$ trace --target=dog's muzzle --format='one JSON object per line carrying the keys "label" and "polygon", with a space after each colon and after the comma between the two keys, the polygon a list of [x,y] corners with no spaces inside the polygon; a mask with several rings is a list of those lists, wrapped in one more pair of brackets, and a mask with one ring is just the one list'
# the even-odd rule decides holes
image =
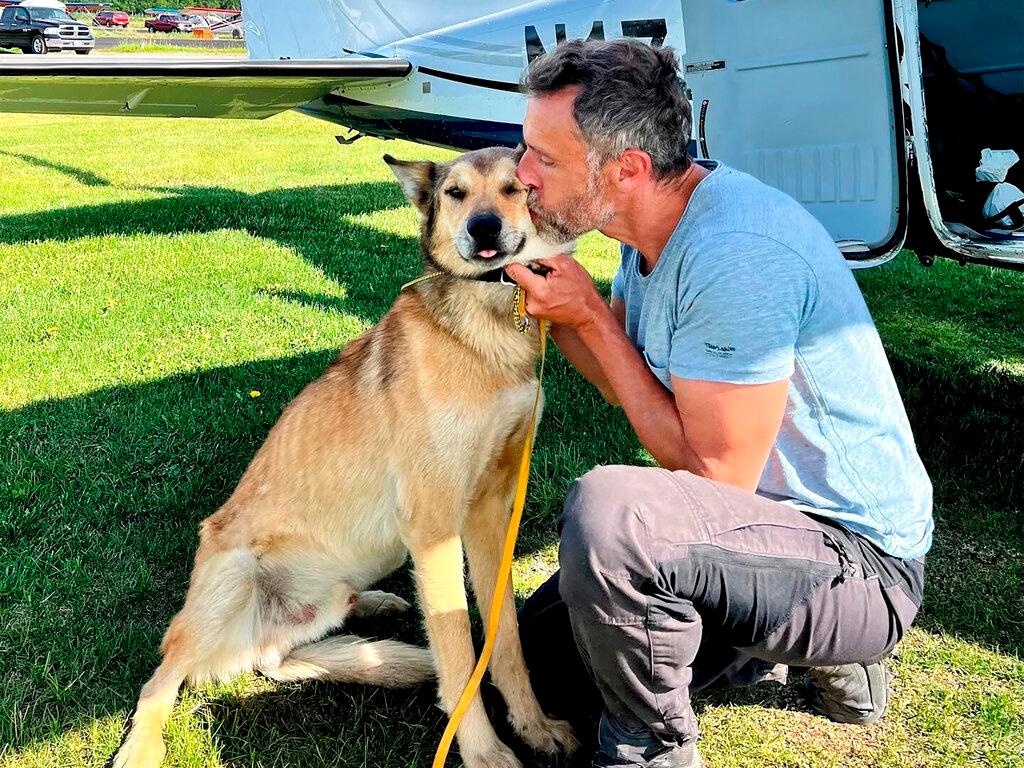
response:
{"label": "dog's muzzle", "polygon": [[456,245],[461,256],[468,261],[492,263],[506,257],[514,256],[522,250],[526,240],[524,233],[504,226],[503,220],[496,214],[488,212],[475,214],[468,219],[464,230],[456,240]]}

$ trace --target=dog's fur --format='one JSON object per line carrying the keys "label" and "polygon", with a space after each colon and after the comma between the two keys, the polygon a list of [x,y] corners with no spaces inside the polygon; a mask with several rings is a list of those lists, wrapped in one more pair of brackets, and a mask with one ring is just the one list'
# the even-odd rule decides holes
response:
{"label": "dog's fur", "polygon": [[[487,616],[536,386],[537,331],[519,334],[510,318],[511,287],[464,279],[512,262],[527,263],[565,249],[539,240],[528,211],[526,189],[514,178],[516,156],[511,150],[493,149],[469,153],[446,165],[386,159],[421,216],[421,243],[426,271],[445,274],[405,290],[376,327],[349,343],[324,374],[304,389],[284,411],[226,503],[200,526],[200,543],[185,603],[163,638],[163,661],[142,691],[129,733],[114,760],[114,768],[154,768],[165,755],[161,731],[183,681],[225,680],[254,669],[276,680],[323,679],[393,686],[415,685],[438,674],[441,703],[451,713],[475,665],[463,572],[463,547],[481,614]],[[567,724],[547,718],[535,699],[522,656],[511,588],[505,595],[490,674],[508,703],[512,725],[528,744],[542,751],[572,750],[576,743]],[[325,636],[349,616],[403,611],[410,606],[398,596],[365,590],[404,562],[410,552],[431,650],[393,641],[368,642],[352,636]],[[497,737],[477,695],[457,734],[461,755],[469,768],[518,768],[521,764]],[[482,213],[499,217],[501,232],[474,239],[471,223]]]}

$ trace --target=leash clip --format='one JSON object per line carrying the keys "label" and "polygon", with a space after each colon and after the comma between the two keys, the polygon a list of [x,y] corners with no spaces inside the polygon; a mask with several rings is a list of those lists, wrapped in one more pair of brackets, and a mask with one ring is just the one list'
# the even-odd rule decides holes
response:
{"label": "leash clip", "polygon": [[517,330],[523,334],[528,332],[531,324],[530,319],[525,310],[525,293],[518,284],[515,284],[515,289],[513,293],[511,309],[512,318]]}

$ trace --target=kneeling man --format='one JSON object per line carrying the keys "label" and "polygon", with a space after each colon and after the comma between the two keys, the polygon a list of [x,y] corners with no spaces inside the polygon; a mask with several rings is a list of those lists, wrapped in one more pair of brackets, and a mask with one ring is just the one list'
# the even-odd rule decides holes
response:
{"label": "kneeling man", "polygon": [[609,307],[585,271],[568,255],[549,260],[545,277],[518,266],[507,270],[528,292],[527,313],[553,322],[552,337],[569,360],[613,403],[618,403],[658,467],[602,466],[588,473],[570,488],[561,522],[560,572],[528,601],[520,616],[524,646],[541,695],[580,697],[565,677],[575,663],[597,684],[600,717],[594,766],[700,766],[691,691],[714,684],[784,679],[787,665],[807,667],[811,706],[835,721],[866,724],[884,714],[888,685],[883,662],[912,622],[922,600],[924,556],[932,543],[931,485],[915,448],[907,417],[871,316],[843,255],[821,224],[789,196],[718,162],[692,160],[687,153],[692,118],[673,52],[628,40],[564,43],[532,63],[525,80],[530,97],[518,176],[531,190],[531,209],[541,229],[568,240],[594,228],[623,243]]}

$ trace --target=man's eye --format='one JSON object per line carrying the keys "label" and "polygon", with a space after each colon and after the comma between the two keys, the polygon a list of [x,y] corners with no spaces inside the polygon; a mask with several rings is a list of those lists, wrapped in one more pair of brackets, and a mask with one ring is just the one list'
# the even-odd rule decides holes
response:
{"label": "man's eye", "polygon": [[445,190],[445,193],[451,197],[456,200],[460,200],[464,199],[466,195],[465,191],[457,187],[453,187]]}
{"label": "man's eye", "polygon": [[550,167],[554,165],[554,161],[544,156],[539,156],[539,161],[542,165]]}

